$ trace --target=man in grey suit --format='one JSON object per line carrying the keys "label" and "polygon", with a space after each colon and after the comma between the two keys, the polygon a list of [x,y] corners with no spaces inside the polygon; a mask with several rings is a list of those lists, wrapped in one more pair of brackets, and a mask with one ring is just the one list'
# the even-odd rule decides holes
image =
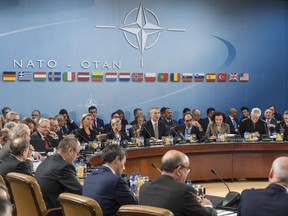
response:
{"label": "man in grey suit", "polygon": [[166,152],[161,161],[161,169],[162,175],[157,179],[149,183],[144,184],[140,189],[139,200],[139,204],[143,205],[147,205],[159,207],[168,209],[174,213],[174,216],[216,216],[217,214],[216,210],[212,208],[212,203],[207,199],[202,199],[197,197],[195,189],[185,183],[187,176],[190,171],[190,167],[189,158],[183,153],[175,150],[171,150]]}
{"label": "man in grey suit", "polygon": [[281,216],[286,216],[288,211],[288,195],[287,191],[288,181],[288,157],[280,157],[275,159],[270,170],[269,175],[269,184],[267,188],[263,189],[252,189],[244,190],[241,195],[241,199],[238,211],[238,216],[262,216],[266,215]]}

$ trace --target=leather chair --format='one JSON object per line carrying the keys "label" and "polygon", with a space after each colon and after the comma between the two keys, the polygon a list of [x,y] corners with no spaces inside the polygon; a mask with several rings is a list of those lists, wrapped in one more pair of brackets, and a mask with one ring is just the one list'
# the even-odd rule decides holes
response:
{"label": "leather chair", "polygon": [[117,215],[120,216],[174,216],[174,215],[170,210],[162,208],[149,206],[143,205],[124,205],[119,208]]}
{"label": "leather chair", "polygon": [[6,185],[6,184],[2,176],[0,174],[0,183],[4,185]]}
{"label": "leather chair", "polygon": [[11,172],[5,177],[11,189],[16,209],[17,215],[42,216],[46,216],[49,212],[56,211],[62,211],[62,207],[47,210],[40,188],[35,178],[32,176],[24,174]]}
{"label": "leather chair", "polygon": [[103,213],[101,208],[98,203],[98,202],[93,199],[84,196],[71,193],[62,193],[61,195],[60,193],[58,200],[59,200],[63,210],[64,216],[103,216]]}

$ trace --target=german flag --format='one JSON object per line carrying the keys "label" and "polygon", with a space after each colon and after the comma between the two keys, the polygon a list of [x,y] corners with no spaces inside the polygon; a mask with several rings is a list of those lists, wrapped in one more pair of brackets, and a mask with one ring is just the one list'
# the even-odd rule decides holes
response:
{"label": "german flag", "polygon": [[6,71],[4,73],[3,71],[3,76],[2,77],[3,81],[16,81],[16,72]]}

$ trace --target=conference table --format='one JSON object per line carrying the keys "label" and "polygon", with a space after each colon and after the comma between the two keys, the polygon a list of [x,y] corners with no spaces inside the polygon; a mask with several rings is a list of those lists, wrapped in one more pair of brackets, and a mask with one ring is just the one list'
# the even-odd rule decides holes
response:
{"label": "conference table", "polygon": [[[185,153],[190,159],[191,172],[189,174],[187,179],[198,181],[218,179],[217,177],[211,173],[211,169],[215,169],[220,176],[224,179],[236,179],[247,178],[245,179],[267,178],[273,161],[276,158],[280,156],[288,156],[288,142],[279,142],[226,142],[182,144],[177,145],[142,147],[127,148],[127,161],[125,167],[125,172],[128,174],[140,172],[142,176],[149,176],[151,180],[156,178],[160,175],[159,171],[150,165],[153,163],[160,168],[161,158],[168,150],[174,149]],[[90,159],[91,165],[96,166],[101,164],[101,154],[97,153]]]}

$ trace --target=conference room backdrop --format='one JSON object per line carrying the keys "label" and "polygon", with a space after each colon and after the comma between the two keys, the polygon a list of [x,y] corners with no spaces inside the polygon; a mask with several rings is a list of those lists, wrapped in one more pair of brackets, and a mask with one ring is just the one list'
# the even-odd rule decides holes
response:
{"label": "conference room backdrop", "polygon": [[242,106],[266,108],[270,104],[275,104],[281,113],[288,108],[287,102],[288,42],[288,1],[271,0],[108,0],[1,0],[0,5],[0,47],[1,55],[0,64],[1,78],[0,82],[1,98],[1,107],[9,106],[23,117],[29,115],[33,109],[39,109],[45,117],[55,114],[62,108],[66,108],[70,113],[71,117],[78,122],[89,105],[97,105],[100,116],[108,123],[110,117],[110,113],[120,108],[124,110],[129,121],[133,119],[133,108],[142,107],[147,115],[149,109],[154,106],[168,106],[172,108],[175,120],[180,118],[183,107],[200,108],[205,117],[206,108],[211,107],[227,112],[230,107],[240,108]]}

